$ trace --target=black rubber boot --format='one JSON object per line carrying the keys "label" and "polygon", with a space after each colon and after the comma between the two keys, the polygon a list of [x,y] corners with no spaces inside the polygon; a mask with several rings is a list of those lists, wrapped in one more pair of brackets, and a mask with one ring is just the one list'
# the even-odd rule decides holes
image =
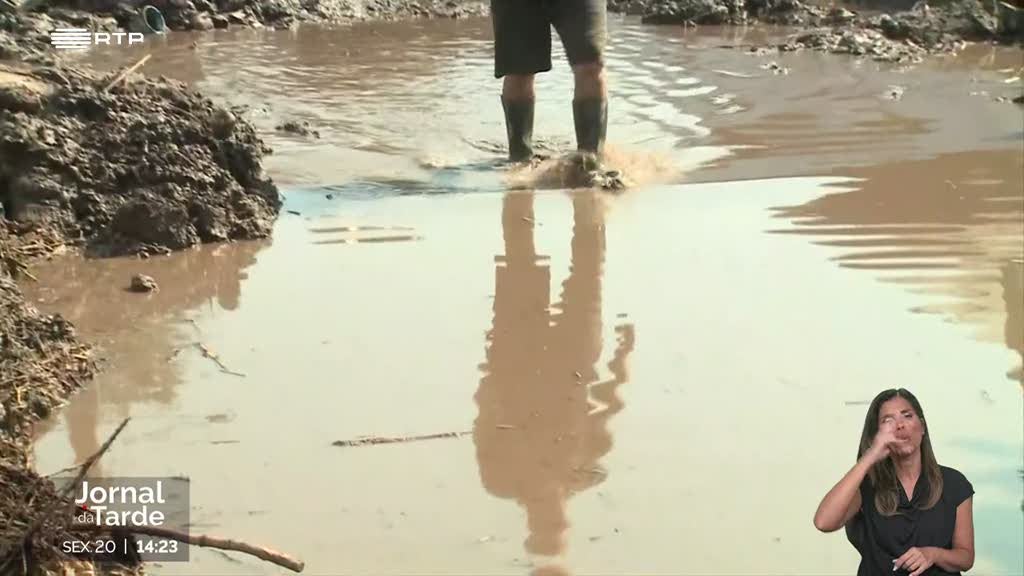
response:
{"label": "black rubber boot", "polygon": [[603,98],[573,100],[573,111],[577,144],[578,151],[593,153],[599,160],[603,154],[607,128],[607,100]]}
{"label": "black rubber boot", "polygon": [[509,151],[509,160],[513,162],[523,162],[530,161],[533,156],[532,139],[534,116],[534,100],[506,100],[503,96],[502,101],[505,117]]}

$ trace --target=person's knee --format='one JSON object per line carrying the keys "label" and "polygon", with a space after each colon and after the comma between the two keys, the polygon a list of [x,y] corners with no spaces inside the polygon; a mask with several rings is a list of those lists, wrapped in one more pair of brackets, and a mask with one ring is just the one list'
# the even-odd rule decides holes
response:
{"label": "person's knee", "polygon": [[606,90],[606,82],[603,63],[598,62],[575,65],[573,69],[575,78],[576,98],[587,98],[604,97]]}
{"label": "person's knee", "polygon": [[509,74],[504,77],[502,93],[503,97],[510,100],[525,100],[534,98],[534,75],[517,75]]}

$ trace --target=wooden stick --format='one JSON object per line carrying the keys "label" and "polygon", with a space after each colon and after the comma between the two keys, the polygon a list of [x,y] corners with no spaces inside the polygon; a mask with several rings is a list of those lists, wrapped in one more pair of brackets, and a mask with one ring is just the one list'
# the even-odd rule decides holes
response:
{"label": "wooden stick", "polygon": [[218,365],[222,372],[241,377],[245,377],[245,374],[233,371],[227,368],[227,366],[222,363],[217,354],[214,353],[208,348],[200,342],[196,342],[195,344],[205,358],[208,358]]}
{"label": "wooden stick", "polygon": [[[78,485],[98,459],[105,453],[130,420],[130,418],[126,418],[103,444],[98,451],[88,458],[82,465],[77,476],[59,492],[58,500],[63,503],[74,486]],[[34,520],[23,536],[20,545],[11,549],[8,555],[0,565],[0,573],[3,573],[15,556],[16,551],[23,552],[36,532],[53,511],[45,510]]]}
{"label": "wooden stick", "polygon": [[129,75],[135,71],[145,63],[151,56],[151,54],[147,54],[137,62],[122,72],[112,81],[105,87],[104,91],[107,92],[117,84],[124,80]]}
{"label": "wooden stick", "polygon": [[471,431],[464,431],[462,432],[449,432],[417,436],[401,437],[371,437],[359,438],[352,440],[339,440],[332,443],[333,446],[350,447],[379,444],[400,443],[435,439],[460,437],[471,433]]}
{"label": "wooden stick", "polygon": [[288,555],[268,548],[253,545],[240,541],[214,536],[188,533],[161,527],[137,525],[117,526],[98,526],[91,524],[82,524],[72,527],[76,530],[101,531],[114,528],[137,535],[141,535],[173,539],[190,545],[242,552],[297,572],[302,572],[304,568],[304,562]]}

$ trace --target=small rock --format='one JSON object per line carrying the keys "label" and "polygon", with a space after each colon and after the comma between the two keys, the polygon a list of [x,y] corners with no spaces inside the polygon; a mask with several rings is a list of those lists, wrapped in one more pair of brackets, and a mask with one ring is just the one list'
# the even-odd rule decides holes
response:
{"label": "small rock", "polygon": [[214,28],[219,29],[223,29],[228,28],[229,24],[229,18],[221,14],[216,14],[211,16],[211,20]]}
{"label": "small rock", "polygon": [[856,19],[856,14],[848,9],[840,7],[836,7],[829,11],[827,19],[831,23],[840,25],[849,23]]}
{"label": "small rock", "polygon": [[312,129],[308,121],[300,123],[296,121],[288,121],[276,127],[276,130],[305,136],[311,136],[318,139],[320,135],[318,131]]}
{"label": "small rock", "polygon": [[197,12],[192,17],[190,23],[192,29],[203,31],[214,29],[214,24],[210,15],[202,12]]}
{"label": "small rock", "polygon": [[140,274],[136,274],[131,279],[130,289],[134,292],[145,293],[157,291],[159,288],[155,280],[151,277]]}
{"label": "small rock", "polygon": [[20,112],[35,113],[42,109],[42,99],[38,93],[18,87],[12,86],[0,86],[0,110],[9,110],[13,112]]}
{"label": "small rock", "polygon": [[226,139],[230,136],[237,122],[236,118],[231,112],[218,108],[212,113],[210,122],[213,133],[217,138]]}
{"label": "small rock", "polygon": [[778,75],[782,74],[783,75],[789,74],[789,69],[781,66],[777,63],[773,61],[767,64],[761,66],[762,69],[769,70]]}
{"label": "small rock", "polygon": [[216,0],[218,11],[224,13],[229,13],[243,10],[247,4],[246,0]]}
{"label": "small rock", "polygon": [[51,413],[51,408],[45,400],[38,395],[29,393],[28,403],[31,411],[40,419],[45,419]]}

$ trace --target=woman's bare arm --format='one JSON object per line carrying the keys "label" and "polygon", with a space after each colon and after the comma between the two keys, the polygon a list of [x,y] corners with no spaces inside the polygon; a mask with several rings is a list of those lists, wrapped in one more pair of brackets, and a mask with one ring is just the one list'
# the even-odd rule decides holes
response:
{"label": "woman's bare arm", "polygon": [[974,556],[973,497],[967,499],[958,506],[957,511],[952,545],[952,549],[934,548],[934,564],[948,572],[968,571],[974,565]]}
{"label": "woman's bare arm", "polygon": [[890,424],[881,426],[875,436],[869,449],[860,457],[858,461],[826,495],[819,505],[814,518],[814,527],[823,532],[833,532],[844,526],[857,512],[862,504],[859,488],[870,468],[890,455],[890,444],[895,443],[894,426]]}
{"label": "woman's bare arm", "polygon": [[869,457],[862,457],[825,496],[819,505],[814,517],[814,524],[817,529],[823,532],[833,532],[845,526],[848,521],[855,516],[861,506],[861,497],[859,488],[870,468],[874,463]]}

